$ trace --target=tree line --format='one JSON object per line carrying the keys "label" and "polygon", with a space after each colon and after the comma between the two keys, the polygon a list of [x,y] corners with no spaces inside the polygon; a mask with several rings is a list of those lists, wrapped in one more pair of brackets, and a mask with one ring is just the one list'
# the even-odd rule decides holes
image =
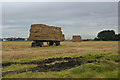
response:
{"label": "tree line", "polygon": [[13,37],[9,38],[4,38],[0,39],[0,41],[28,41],[28,38],[23,38],[17,37],[19,38]]}
{"label": "tree line", "polygon": [[[120,34],[115,34],[115,31],[113,30],[104,30],[100,32],[96,35],[98,36],[93,39],[86,39],[82,41],[120,41]],[[5,38],[1,39],[0,40],[0,41],[4,41],[4,40],[5,39],[5,41],[24,41],[28,41],[28,38],[18,38],[20,37],[16,38],[10,37],[12,38]]]}

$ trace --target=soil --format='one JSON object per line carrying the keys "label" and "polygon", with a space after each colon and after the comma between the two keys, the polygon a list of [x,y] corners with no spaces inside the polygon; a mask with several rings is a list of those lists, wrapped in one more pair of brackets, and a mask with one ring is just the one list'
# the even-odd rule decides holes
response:
{"label": "soil", "polygon": [[49,58],[41,61],[37,61],[27,62],[20,63],[16,62],[11,62],[3,63],[2,66],[3,67],[9,66],[13,64],[34,64],[38,65],[42,64],[51,63],[57,61],[67,60],[68,61],[77,60],[79,58],[85,58],[81,56],[78,57],[73,57],[75,58],[67,57],[63,58],[59,57],[60,58],[56,57],[58,58]]}
{"label": "soil", "polygon": [[[83,64],[88,63],[98,62],[99,64],[99,61],[95,60],[81,61],[78,59],[82,58],[86,58],[82,56],[78,56],[80,57],[73,57],[75,58],[67,57],[63,58],[61,57],[57,58],[59,57],[55,58],[50,58],[40,61],[25,62],[21,63],[13,62],[3,63],[2,66],[3,67],[9,66],[13,64],[18,64],[25,65],[32,64],[36,64],[37,66],[26,70],[14,71],[10,71],[4,72],[3,71],[2,76],[4,76],[10,73],[21,73],[29,71],[36,72],[36,71],[39,72],[44,72],[55,71],[59,71],[69,69],[74,67],[79,66]],[[59,61],[57,62],[53,64],[53,62],[56,62],[54,61]],[[96,57],[99,58],[104,56],[99,56],[101,57]],[[115,62],[118,62],[116,59]]]}

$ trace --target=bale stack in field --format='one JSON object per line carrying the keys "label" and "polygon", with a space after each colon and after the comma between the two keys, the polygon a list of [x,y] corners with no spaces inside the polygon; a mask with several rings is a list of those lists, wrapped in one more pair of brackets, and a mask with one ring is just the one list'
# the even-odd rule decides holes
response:
{"label": "bale stack in field", "polygon": [[65,39],[65,37],[63,33],[62,36],[61,40],[62,39],[61,41],[64,41]]}
{"label": "bale stack in field", "polygon": [[29,40],[40,40],[49,41],[47,40],[52,41],[63,41],[64,40],[64,36],[63,35],[60,27],[49,26],[44,24],[35,24],[31,25]]}
{"label": "bale stack in field", "polygon": [[73,35],[72,38],[72,42],[81,42],[81,36],[79,35]]}

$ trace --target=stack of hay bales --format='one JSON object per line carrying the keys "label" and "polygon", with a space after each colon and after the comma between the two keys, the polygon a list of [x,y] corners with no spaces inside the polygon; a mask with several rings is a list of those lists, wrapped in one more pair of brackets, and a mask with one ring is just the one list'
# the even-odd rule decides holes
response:
{"label": "stack of hay bales", "polygon": [[72,38],[72,42],[81,42],[82,40],[80,35],[73,35]]}
{"label": "stack of hay bales", "polygon": [[35,24],[31,25],[29,40],[37,40],[50,41],[60,41],[64,40],[64,38],[60,27],[49,26],[44,24]]}
{"label": "stack of hay bales", "polygon": [[62,36],[61,41],[64,41],[65,39],[65,35],[63,33]]}

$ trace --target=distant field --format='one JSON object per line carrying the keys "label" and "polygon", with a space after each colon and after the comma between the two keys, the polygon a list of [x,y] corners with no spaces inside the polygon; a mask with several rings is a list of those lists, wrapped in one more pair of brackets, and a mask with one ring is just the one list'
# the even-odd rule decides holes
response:
{"label": "distant field", "polygon": [[[31,45],[31,41],[5,41],[7,42],[2,42],[2,61],[4,66],[2,72],[6,75],[3,75],[3,77],[12,78],[54,78],[98,78],[117,78],[118,76],[118,42],[116,41],[91,41],[75,42],[67,41],[63,42],[62,41],[60,46],[47,46],[45,42],[45,44],[44,47],[30,47]],[[60,63],[61,65],[63,64],[64,66],[60,66]],[[69,65],[69,67],[65,66],[67,65]],[[56,58],[59,58],[58,61]],[[71,61],[71,65],[70,63]]]}

